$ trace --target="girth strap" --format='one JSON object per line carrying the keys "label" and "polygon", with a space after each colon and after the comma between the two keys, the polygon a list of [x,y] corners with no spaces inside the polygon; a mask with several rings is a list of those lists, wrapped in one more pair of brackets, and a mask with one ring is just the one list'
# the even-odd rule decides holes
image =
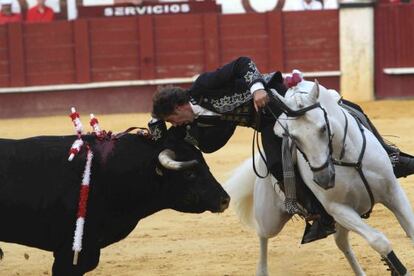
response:
{"label": "girth strap", "polygon": [[370,215],[372,211],[374,203],[374,197],[372,191],[364,174],[362,168],[362,160],[365,152],[366,146],[366,137],[364,131],[364,129],[360,121],[354,117],[355,121],[356,121],[361,133],[363,140],[361,151],[359,155],[358,160],[356,163],[348,162],[344,162],[340,160],[333,159],[334,164],[340,166],[353,167],[357,170],[370,198],[371,204],[371,206],[369,210],[365,213],[361,215],[361,217],[367,219]]}

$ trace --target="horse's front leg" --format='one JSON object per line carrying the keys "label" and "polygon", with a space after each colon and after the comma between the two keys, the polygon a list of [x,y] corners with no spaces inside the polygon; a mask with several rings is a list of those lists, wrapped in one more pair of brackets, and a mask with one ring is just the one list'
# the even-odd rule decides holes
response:
{"label": "horse's front leg", "polygon": [[272,179],[270,176],[264,179],[257,179],[255,184],[254,193],[254,214],[256,222],[256,231],[259,237],[260,243],[260,256],[256,271],[256,275],[264,276],[268,276],[267,253],[267,247],[268,239],[277,235],[283,228],[286,223],[291,217],[286,211],[284,205],[284,200],[283,196],[277,188],[279,188],[272,185]]}
{"label": "horse's front leg", "polygon": [[366,275],[356,258],[353,251],[348,238],[349,230],[345,228],[337,223],[336,226],[336,233],[334,234],[335,240],[337,246],[343,253],[347,259],[355,274],[356,275],[360,276],[364,276]]}
{"label": "horse's front leg", "polygon": [[383,204],[395,215],[401,226],[414,244],[414,217],[413,210],[409,201],[406,194],[400,186],[396,178],[391,185],[390,190],[384,189],[384,193],[387,193],[382,201]]}
{"label": "horse's front leg", "polygon": [[393,251],[390,243],[384,234],[366,224],[363,221],[357,212],[348,206],[342,204],[334,203],[326,205],[328,213],[332,215],[337,223],[349,230],[359,234],[367,241],[372,248],[380,254],[382,258],[386,260],[387,263],[392,271],[393,275],[410,275],[406,268],[400,261]]}
{"label": "horse's front leg", "polygon": [[268,253],[267,255],[268,249],[268,238],[262,237],[259,236],[260,247],[259,260],[256,271],[256,276],[268,276],[268,265],[267,261]]}

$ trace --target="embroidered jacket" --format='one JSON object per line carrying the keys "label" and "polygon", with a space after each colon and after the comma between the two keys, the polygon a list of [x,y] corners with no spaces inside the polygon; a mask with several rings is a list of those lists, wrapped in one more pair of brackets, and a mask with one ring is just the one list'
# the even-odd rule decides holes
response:
{"label": "embroidered jacket", "polygon": [[213,152],[225,145],[232,135],[237,125],[253,127],[255,111],[253,106],[252,95],[250,91],[251,86],[260,81],[265,88],[274,88],[282,94],[285,93],[282,76],[280,72],[262,75],[257,68],[254,62],[249,57],[241,57],[212,72],[207,72],[200,75],[189,90],[192,103],[221,115],[219,118],[208,119],[199,117],[192,123],[186,126],[172,127],[169,130],[170,142],[176,139],[184,139],[188,142],[198,147],[204,152]]}
{"label": "embroidered jacket", "polygon": [[252,95],[249,88],[255,83],[260,82],[265,86],[265,82],[262,75],[257,68],[255,64],[250,58],[245,57],[241,57],[212,72],[207,72],[200,75],[189,90],[189,93],[195,103],[207,109],[215,112],[221,114],[234,110],[237,107],[252,99]]}

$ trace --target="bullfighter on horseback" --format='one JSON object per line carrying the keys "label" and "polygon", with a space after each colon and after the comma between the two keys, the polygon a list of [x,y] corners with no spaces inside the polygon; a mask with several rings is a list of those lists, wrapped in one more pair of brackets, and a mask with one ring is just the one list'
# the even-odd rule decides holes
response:
{"label": "bullfighter on horseback", "polygon": [[[161,143],[173,143],[179,138],[197,146],[200,150],[206,153],[214,152],[224,146],[233,134],[237,126],[250,127],[262,134],[262,143],[266,158],[267,169],[277,180],[283,190],[282,139],[274,134],[273,127],[276,119],[283,111],[270,103],[267,91],[274,89],[283,96],[287,90],[286,82],[280,72],[261,74],[252,60],[247,57],[241,57],[212,72],[206,72],[200,75],[188,90],[177,87],[166,87],[156,92],[153,98],[152,120],[148,124],[154,139]],[[329,216],[310,190],[300,181],[297,191],[298,202],[306,209],[306,218],[313,221],[312,226],[306,228],[302,242],[306,243],[323,238],[335,232],[335,228],[333,218]],[[393,160],[394,172],[397,177],[404,177],[414,173],[414,158],[410,155],[400,152],[397,148],[387,145],[359,106],[353,103],[343,100],[343,104],[354,114],[366,123],[384,147]],[[165,121],[171,123],[172,127],[167,137]],[[300,214],[302,210],[292,209]],[[265,109],[267,105],[271,109]]]}

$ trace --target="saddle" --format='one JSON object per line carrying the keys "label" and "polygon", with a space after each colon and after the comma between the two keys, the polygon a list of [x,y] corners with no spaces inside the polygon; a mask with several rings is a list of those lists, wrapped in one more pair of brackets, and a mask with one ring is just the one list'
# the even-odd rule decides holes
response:
{"label": "saddle", "polygon": [[384,140],[378,131],[365,114],[355,106],[352,106],[352,103],[344,100],[339,101],[339,105],[345,109],[365,127],[373,133],[388,154],[391,162],[393,166],[394,173],[397,178],[406,177],[414,173],[414,156],[411,155],[404,152],[401,152],[397,146],[391,143]]}

